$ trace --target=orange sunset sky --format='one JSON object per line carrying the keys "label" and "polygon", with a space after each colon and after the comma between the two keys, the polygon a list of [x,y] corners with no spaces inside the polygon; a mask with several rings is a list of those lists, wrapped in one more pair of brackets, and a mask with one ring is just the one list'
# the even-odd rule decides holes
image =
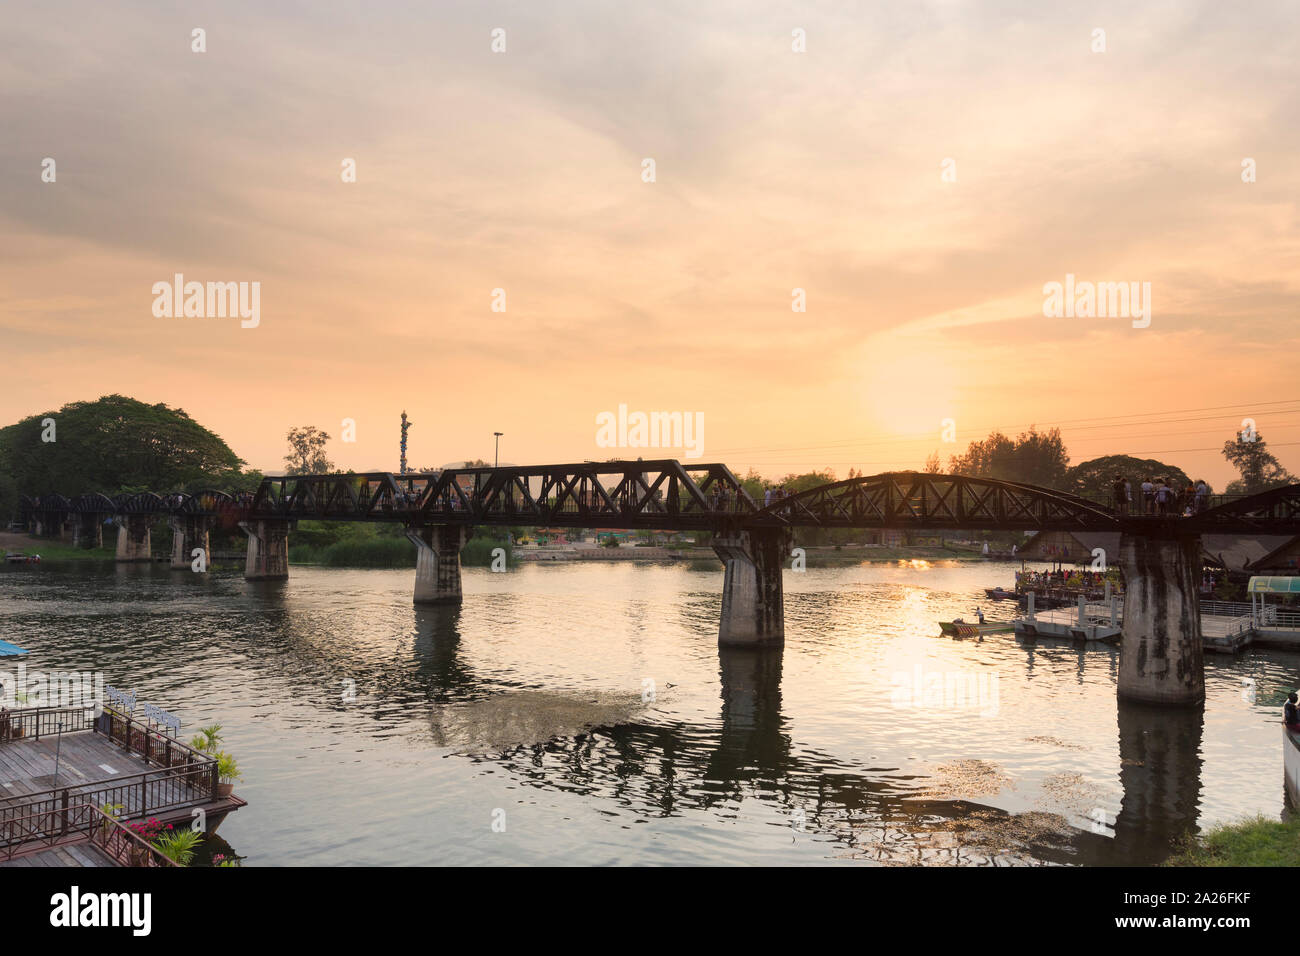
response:
{"label": "orange sunset sky", "polygon": [[[124,3],[79,2],[10,5],[0,42],[0,336],[4,354],[0,424],[114,391],[183,408],[258,468],[280,471],[287,427],[312,423],[336,436],[327,451],[340,468],[397,468],[398,413],[410,413],[412,466],[492,456],[492,431],[502,431],[501,460],[527,464],[619,455],[596,445],[595,415],[619,407],[704,413],[703,458],[775,477],[791,471],[920,468],[931,451],[949,455],[990,431],[1060,424],[1074,463],[1112,452],[1162,458],[1221,488],[1235,474],[1216,450],[1249,416],[1286,467],[1300,472],[1300,392],[1296,372],[1299,275],[1300,6],[1293,3],[1066,4],[996,3]],[[1138,330],[1125,318],[1044,318],[1042,287],[1071,273],[1081,280],[1152,283],[1152,323]],[[178,273],[188,280],[261,282],[260,325],[244,329],[236,318],[155,318],[151,286]],[[356,444],[337,441],[343,418],[356,419]],[[955,420],[958,444],[939,443],[944,418]],[[807,312],[791,311],[792,289],[806,289]],[[206,53],[192,52],[192,29],[206,30]],[[495,288],[506,290],[506,312],[490,310]],[[346,158],[356,159],[357,182],[341,181]],[[41,181],[44,158],[56,160],[56,181]],[[1092,52],[1094,28],[1105,29],[1106,52]],[[505,30],[506,52],[492,52],[493,29]],[[1245,158],[1255,160],[1256,182],[1242,182]],[[655,182],[642,181],[643,159],[655,160]]]}

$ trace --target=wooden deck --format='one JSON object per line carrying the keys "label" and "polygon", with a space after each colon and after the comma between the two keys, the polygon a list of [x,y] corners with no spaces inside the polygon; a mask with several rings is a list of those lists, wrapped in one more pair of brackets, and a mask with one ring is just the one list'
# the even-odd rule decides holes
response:
{"label": "wooden deck", "polygon": [[8,861],[0,861],[0,867],[117,867],[121,865],[104,853],[93,843],[86,842],[40,850],[20,856]]}
{"label": "wooden deck", "polygon": [[[63,734],[61,741],[55,737],[0,742],[0,799],[37,793],[58,788],[79,788],[73,792],[83,792],[85,785],[156,770],[141,757],[128,753],[101,734],[86,732]],[[58,775],[55,779],[56,747],[59,751]]]}

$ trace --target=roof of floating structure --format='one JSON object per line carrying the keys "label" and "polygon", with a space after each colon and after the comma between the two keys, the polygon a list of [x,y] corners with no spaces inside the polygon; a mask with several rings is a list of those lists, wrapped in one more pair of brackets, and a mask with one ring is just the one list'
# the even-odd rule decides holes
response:
{"label": "roof of floating structure", "polygon": [[1249,580],[1247,588],[1248,593],[1300,593],[1300,576],[1252,576]]}
{"label": "roof of floating structure", "polygon": [[1295,535],[1241,534],[1204,534],[1202,538],[1203,555],[1219,563],[1227,570],[1238,571],[1249,570],[1258,562],[1294,541]]}

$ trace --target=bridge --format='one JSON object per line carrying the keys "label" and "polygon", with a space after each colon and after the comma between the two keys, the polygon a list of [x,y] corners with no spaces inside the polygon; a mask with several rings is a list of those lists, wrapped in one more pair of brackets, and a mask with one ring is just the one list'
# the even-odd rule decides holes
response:
{"label": "bridge", "polygon": [[118,525],[117,560],[150,560],[150,524],[165,517],[173,528],[172,567],[189,569],[191,548],[208,549],[210,529],[218,523],[240,526],[248,536],[245,576],[251,580],[288,577],[288,535],[298,520],[399,522],[418,551],[414,601],[419,604],[452,604],[461,602],[460,551],[476,526],[531,526],[706,531],[725,569],[719,644],[778,648],[784,641],[782,574],[797,528],[875,528],[928,530],[1107,531],[1120,533],[1120,554],[1107,558],[1121,567],[1126,584],[1119,693],[1128,699],[1167,704],[1197,704],[1204,700],[1198,588],[1202,533],[1300,534],[1300,484],[1249,496],[1213,496],[1195,516],[1141,514],[1057,490],[1004,480],[913,472],[897,472],[830,483],[769,501],[756,501],[724,464],[688,464],[669,459],[452,469],[426,474],[365,473],[265,477],[253,494],[223,492],[48,495],[20,499],[19,520],[38,534],[66,535],[85,548],[102,545],[102,526],[111,517]]}

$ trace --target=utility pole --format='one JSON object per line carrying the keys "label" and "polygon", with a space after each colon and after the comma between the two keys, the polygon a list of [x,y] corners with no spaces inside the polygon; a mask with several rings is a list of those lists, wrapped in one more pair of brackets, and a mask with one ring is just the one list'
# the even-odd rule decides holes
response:
{"label": "utility pole", "polygon": [[499,439],[503,436],[503,432],[494,432],[494,436],[496,441],[495,445],[494,460],[494,468],[499,467]]}

